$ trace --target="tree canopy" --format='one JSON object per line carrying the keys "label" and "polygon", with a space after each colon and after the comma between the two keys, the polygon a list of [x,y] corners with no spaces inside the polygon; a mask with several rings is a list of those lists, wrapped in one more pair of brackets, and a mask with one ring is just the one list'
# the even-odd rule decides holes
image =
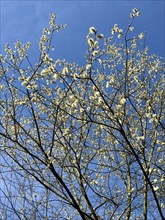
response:
{"label": "tree canopy", "polygon": [[66,26],[56,24],[56,14],[50,16],[49,28],[44,28],[39,44],[40,53],[37,63],[33,65],[28,53],[30,46],[29,42],[24,45],[17,41],[13,48],[6,43],[5,55],[0,55],[0,162],[1,166],[0,213],[1,219],[33,219],[37,220],[66,219],[76,220],[81,219],[87,220],[132,219],[165,219],[165,213],[165,119],[165,87],[164,60],[155,54],[150,54],[144,43],[145,33],[140,33],[134,37],[133,21],[141,14],[135,7],[130,15],[130,23],[125,31],[116,24],[113,26],[111,35],[107,38],[94,27],[90,27],[87,36],[87,50],[85,54],[86,64],[70,63],[65,60],[54,59],[52,53],[53,47],[52,42],[53,36]]}

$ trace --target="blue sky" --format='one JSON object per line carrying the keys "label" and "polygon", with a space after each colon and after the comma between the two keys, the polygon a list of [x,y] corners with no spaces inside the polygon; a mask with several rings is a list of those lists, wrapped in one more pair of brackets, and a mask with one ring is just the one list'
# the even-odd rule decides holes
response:
{"label": "blue sky", "polygon": [[116,23],[123,29],[127,26],[130,20],[129,14],[134,7],[138,8],[141,12],[141,16],[136,18],[134,25],[137,34],[147,30],[147,39],[146,43],[149,47],[151,52],[163,56],[165,49],[165,34],[164,25],[165,15],[164,10],[165,2],[156,0],[151,1],[147,0],[111,1],[63,1],[59,0],[49,1],[44,0],[42,1],[17,1],[13,0],[9,1],[5,0],[0,0],[1,8],[0,7],[1,31],[0,39],[1,45],[1,53],[3,53],[4,46],[8,41],[12,46],[17,39],[24,43],[28,41],[32,42],[32,55],[34,58],[38,49],[38,44],[43,27],[48,26],[48,18],[51,13],[56,13],[57,17],[57,24],[67,24],[68,28],[56,34],[54,40],[55,48],[54,52],[58,58],[67,60],[71,62],[81,62],[85,53],[86,47],[86,35],[90,26],[93,26],[106,36],[110,36],[112,26]]}

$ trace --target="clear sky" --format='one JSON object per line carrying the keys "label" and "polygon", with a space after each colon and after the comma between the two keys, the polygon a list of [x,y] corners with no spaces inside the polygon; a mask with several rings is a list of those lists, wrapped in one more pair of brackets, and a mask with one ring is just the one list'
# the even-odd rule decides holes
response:
{"label": "clear sky", "polygon": [[51,13],[56,13],[57,17],[57,24],[67,24],[68,28],[56,34],[54,40],[55,48],[54,52],[58,58],[67,60],[71,62],[82,62],[86,49],[86,35],[90,26],[93,26],[106,36],[110,36],[112,26],[116,23],[123,29],[127,26],[130,20],[129,14],[134,7],[138,8],[141,12],[141,16],[136,18],[134,25],[137,34],[147,30],[147,38],[146,43],[149,47],[151,53],[155,53],[161,56],[164,56],[165,46],[165,33],[164,26],[165,14],[164,10],[165,6],[165,2],[156,0],[151,1],[147,0],[111,1],[89,1],[68,1],[56,0],[52,1],[44,0],[40,1],[34,0],[27,0],[17,1],[13,0],[9,1],[5,0],[0,0],[0,20],[1,18],[0,33],[1,53],[3,53],[4,45],[8,42],[12,45],[17,39],[24,43],[28,41],[32,42],[32,53],[34,58],[38,47],[38,43],[41,35],[42,28],[48,26],[48,18]]}

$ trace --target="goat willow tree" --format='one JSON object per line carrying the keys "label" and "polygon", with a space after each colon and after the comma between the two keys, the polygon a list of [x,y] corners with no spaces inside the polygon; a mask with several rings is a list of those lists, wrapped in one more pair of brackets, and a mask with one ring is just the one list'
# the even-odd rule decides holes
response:
{"label": "goat willow tree", "polygon": [[23,45],[17,41],[13,50],[7,43],[5,49],[6,55],[0,57],[0,134],[1,172],[0,211],[1,219],[48,219],[94,220],[125,219],[164,219],[165,189],[164,183],[165,177],[165,124],[164,119],[165,111],[165,82],[163,60],[155,55],[149,55],[148,48],[142,47],[144,34],[133,36],[134,28],[132,24],[139,11],[134,8],[131,17],[131,21],[126,32],[119,28],[116,23],[112,29],[112,37],[106,38],[93,27],[88,30],[87,41],[88,49],[85,55],[87,63],[83,66],[73,63],[69,63],[64,60],[54,60],[51,56],[53,34],[66,26],[57,26],[55,20],[56,16],[52,14],[50,18],[50,27],[44,29],[39,45],[40,54],[38,63],[33,66],[28,55],[29,43]]}

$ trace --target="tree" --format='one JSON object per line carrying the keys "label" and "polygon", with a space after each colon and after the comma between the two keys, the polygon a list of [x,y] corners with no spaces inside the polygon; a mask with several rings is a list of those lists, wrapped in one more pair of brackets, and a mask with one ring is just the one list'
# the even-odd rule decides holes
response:
{"label": "tree", "polygon": [[86,64],[82,66],[62,60],[54,60],[51,56],[53,34],[66,26],[56,25],[54,13],[50,17],[50,27],[44,29],[39,43],[40,55],[37,64],[33,64],[28,55],[30,43],[23,45],[18,41],[13,49],[7,44],[5,48],[6,55],[0,55],[0,109],[1,181],[1,190],[0,209],[1,219],[85,219],[97,220],[114,219],[164,219],[165,189],[164,185],[165,171],[165,124],[164,118],[165,112],[165,91],[164,60],[155,55],[150,55],[148,49],[143,43],[144,33],[134,37],[132,33],[134,28],[132,25],[135,18],[141,13],[135,8],[131,14],[131,21],[126,31],[119,28],[116,23],[112,29],[112,37],[106,38],[93,27],[88,30],[87,41],[88,49],[86,55]]}

